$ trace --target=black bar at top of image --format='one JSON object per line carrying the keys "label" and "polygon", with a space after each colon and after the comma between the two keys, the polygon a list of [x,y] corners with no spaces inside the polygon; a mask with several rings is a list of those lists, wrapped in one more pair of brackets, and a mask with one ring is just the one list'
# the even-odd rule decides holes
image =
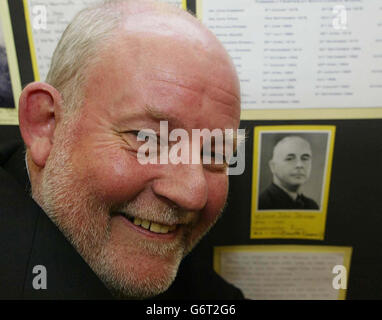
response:
{"label": "black bar at top of image", "polygon": [[14,38],[16,50],[19,69],[21,83],[22,87],[35,80],[34,77],[29,45],[27,33],[23,2],[22,0],[8,0],[8,3]]}

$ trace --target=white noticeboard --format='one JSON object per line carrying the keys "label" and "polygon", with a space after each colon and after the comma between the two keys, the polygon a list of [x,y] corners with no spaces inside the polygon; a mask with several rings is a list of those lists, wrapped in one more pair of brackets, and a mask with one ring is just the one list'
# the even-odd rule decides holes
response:
{"label": "white noticeboard", "polygon": [[339,0],[297,0],[293,1],[267,0],[197,0],[197,15],[216,35],[223,43],[231,56],[238,71],[242,90],[242,108],[247,109],[267,109],[346,108],[374,108],[382,106],[382,2],[378,0],[343,1]]}
{"label": "white noticeboard", "polygon": [[[102,1],[98,0],[24,0],[24,4],[27,9],[26,15],[29,22],[30,31],[30,40],[32,43],[32,48],[35,58],[35,72],[37,80],[44,81],[49,70],[51,58],[55,48],[62,34],[69,23],[78,12],[84,8]],[[163,2],[182,7],[182,0],[160,0]]]}
{"label": "white noticeboard", "polygon": [[347,277],[349,273],[351,253],[352,249],[348,247],[302,246],[281,246],[247,246],[215,247],[214,258],[214,268],[224,279],[241,289],[246,299],[261,300],[330,300],[345,299],[347,286]]}

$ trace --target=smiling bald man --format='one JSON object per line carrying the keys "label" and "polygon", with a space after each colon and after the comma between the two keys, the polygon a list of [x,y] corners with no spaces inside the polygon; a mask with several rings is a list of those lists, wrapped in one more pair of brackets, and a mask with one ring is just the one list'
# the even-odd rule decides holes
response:
{"label": "smiling bald man", "polygon": [[[29,84],[22,92],[19,107],[20,130],[26,147],[26,162],[29,175],[24,167],[23,150],[17,144],[8,146],[1,159],[1,188],[8,201],[0,204],[2,237],[7,243],[1,250],[1,257],[8,256],[1,263],[1,296],[21,298],[106,298],[110,297],[142,299],[158,296],[171,286],[167,298],[242,298],[240,291],[226,283],[213,272],[185,265],[174,284],[181,261],[214,224],[225,206],[228,188],[227,166],[209,164],[141,164],[136,157],[141,143],[137,137],[139,130],[160,131],[160,121],[167,121],[169,128],[181,128],[191,135],[192,129],[238,129],[240,119],[240,100],[239,81],[230,58],[215,36],[190,15],[177,8],[151,1],[112,1],[81,11],[67,28],[55,51],[46,83],[38,82]],[[44,286],[36,278],[48,275]],[[30,187],[32,198],[26,192]]]}

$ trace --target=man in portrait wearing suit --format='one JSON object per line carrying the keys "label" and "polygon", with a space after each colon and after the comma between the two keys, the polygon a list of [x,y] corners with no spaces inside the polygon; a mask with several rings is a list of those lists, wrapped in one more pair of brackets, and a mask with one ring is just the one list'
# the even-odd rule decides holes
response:
{"label": "man in portrait wearing suit", "polygon": [[287,210],[316,210],[320,208],[315,201],[305,196],[301,192],[301,187],[310,178],[312,159],[312,152],[310,144],[308,141],[298,136],[287,136],[282,139],[274,146],[272,159],[268,163],[273,176],[272,184],[261,193],[259,197],[258,210],[270,210],[274,209]]}

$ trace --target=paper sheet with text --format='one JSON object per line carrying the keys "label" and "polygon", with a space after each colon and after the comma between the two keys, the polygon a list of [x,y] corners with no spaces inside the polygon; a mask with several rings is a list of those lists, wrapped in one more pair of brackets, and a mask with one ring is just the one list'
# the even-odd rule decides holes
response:
{"label": "paper sheet with text", "polygon": [[[100,2],[102,0],[24,0],[24,4],[27,11],[26,15],[29,28],[29,36],[34,56],[33,58],[36,78],[44,81],[49,70],[50,62],[55,48],[62,34],[69,23],[78,12],[87,6]],[[160,0],[164,2],[181,7],[185,5],[182,0]],[[46,24],[41,20],[46,14]]]}
{"label": "paper sheet with text", "polygon": [[0,125],[18,125],[18,101],[21,91],[21,83],[18,60],[17,57],[11,18],[7,1],[0,1],[0,79]]}
{"label": "paper sheet with text", "polygon": [[373,108],[382,106],[382,2],[378,0],[356,0],[352,1],[338,0],[293,0],[289,1],[275,0],[197,0],[197,15],[217,36],[223,43],[231,56],[238,71],[242,90],[242,108],[248,109],[355,108]]}
{"label": "paper sheet with text", "polygon": [[[324,240],[326,229],[326,221],[330,191],[330,184],[334,150],[336,126],[314,125],[282,125],[280,126],[256,126],[254,129],[253,152],[252,190],[251,201],[251,216],[250,239],[305,239]],[[316,152],[312,154],[312,172],[308,174],[309,178],[299,187],[301,192],[310,183],[320,190],[320,201],[318,201],[318,209],[290,209],[281,207],[268,209],[263,209],[259,206],[261,193],[260,182],[261,175],[265,175],[266,171],[270,172],[268,184],[274,179],[270,169],[269,162],[272,157],[274,144],[268,146],[264,139],[267,134],[290,136],[306,134],[310,134],[310,140],[315,135],[327,136],[326,140],[321,140],[317,146],[317,141],[311,140],[310,146]],[[262,154],[266,146],[270,151],[267,158],[262,158]],[[279,193],[273,200],[277,200],[280,195]],[[300,166],[297,171],[303,170]],[[262,167],[262,161],[266,164]],[[311,196],[309,193],[305,196]]]}
{"label": "paper sheet with text", "polygon": [[[214,269],[226,280],[241,289],[246,299],[261,300],[307,300],[330,300],[345,299],[347,282],[349,272],[352,249],[348,247],[314,246],[296,246],[282,245],[255,246],[231,246],[214,248]],[[338,287],[339,277],[344,282]]]}

